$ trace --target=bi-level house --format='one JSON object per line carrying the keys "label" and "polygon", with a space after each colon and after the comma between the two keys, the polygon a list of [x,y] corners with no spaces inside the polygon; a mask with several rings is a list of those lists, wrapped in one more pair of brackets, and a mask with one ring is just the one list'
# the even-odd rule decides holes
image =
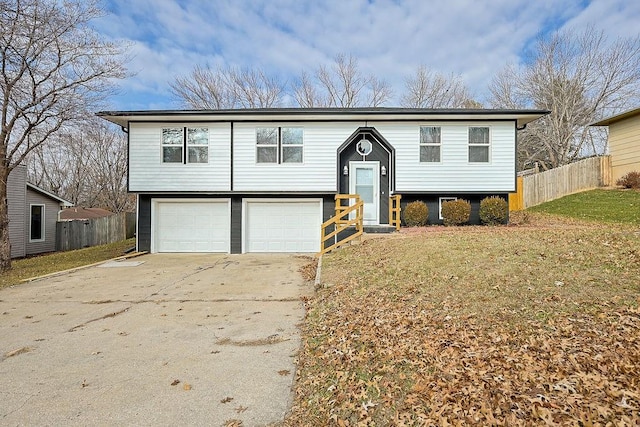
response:
{"label": "bi-level house", "polygon": [[103,118],[120,126],[128,134],[129,160],[128,189],[138,195],[137,249],[152,252],[317,252],[320,247],[320,224],[334,215],[336,194],[359,194],[364,203],[364,225],[374,227],[390,224],[389,203],[391,196],[401,194],[403,205],[416,199],[428,203],[430,223],[440,223],[440,206],[446,199],[465,198],[472,203],[472,222],[477,222],[479,201],[488,196],[506,197],[516,186],[516,144],[518,130],[549,112],[538,110],[405,109],[401,108],[297,109],[255,109],[200,111],[118,111],[97,113]]}

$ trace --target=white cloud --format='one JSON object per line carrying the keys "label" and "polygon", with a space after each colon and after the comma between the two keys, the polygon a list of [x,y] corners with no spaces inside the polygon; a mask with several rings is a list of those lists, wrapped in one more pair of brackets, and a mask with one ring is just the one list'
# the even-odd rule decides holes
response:
{"label": "white cloud", "polygon": [[[97,28],[111,37],[136,41],[131,68],[139,73],[124,83],[123,89],[132,94],[139,93],[138,102],[148,93],[154,93],[153,105],[158,105],[175,75],[186,73],[196,64],[247,66],[261,68],[288,81],[295,79],[302,70],[312,71],[322,64],[329,64],[338,53],[350,53],[359,59],[362,68],[391,83],[397,96],[402,92],[404,79],[422,64],[444,73],[459,74],[481,100],[485,95],[492,76],[509,62],[520,62],[523,50],[539,35],[561,28],[580,28],[592,23],[608,33],[627,37],[638,33],[637,24],[640,20],[640,3],[621,0],[595,0],[585,6],[581,0],[536,0],[495,0],[491,2],[399,0],[274,0],[259,2],[251,0],[218,0],[214,2],[195,0],[111,0],[109,4],[115,13],[99,22]],[[164,108],[175,107],[168,96]]]}

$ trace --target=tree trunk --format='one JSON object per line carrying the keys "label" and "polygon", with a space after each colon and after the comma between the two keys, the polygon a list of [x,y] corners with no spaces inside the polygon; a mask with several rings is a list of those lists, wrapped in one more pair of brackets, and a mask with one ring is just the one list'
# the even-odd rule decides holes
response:
{"label": "tree trunk", "polygon": [[4,165],[0,165],[0,273],[5,272],[11,269],[11,247],[9,237],[9,228],[8,205],[7,190],[8,173],[7,169]]}

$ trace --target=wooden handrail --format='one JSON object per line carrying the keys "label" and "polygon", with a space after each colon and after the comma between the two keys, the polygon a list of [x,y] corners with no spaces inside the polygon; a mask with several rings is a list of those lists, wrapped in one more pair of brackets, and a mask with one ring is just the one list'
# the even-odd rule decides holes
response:
{"label": "wooden handrail", "polygon": [[401,211],[401,207],[400,203],[402,195],[398,194],[390,196],[389,211],[389,224],[396,227],[396,231],[400,231],[401,221],[401,217],[400,215]]}
{"label": "wooden handrail", "polygon": [[[318,255],[326,253],[356,238],[360,237],[363,233],[364,202],[360,199],[359,195],[349,194],[336,194],[335,199],[336,206],[335,209],[336,214],[321,225],[321,249]],[[326,242],[351,226],[355,227],[355,233],[327,247]],[[346,206],[342,205],[342,200],[350,200],[354,199],[354,204]],[[327,234],[326,233],[327,228],[334,225],[334,230]],[[348,218],[352,213],[356,213],[353,218]]]}

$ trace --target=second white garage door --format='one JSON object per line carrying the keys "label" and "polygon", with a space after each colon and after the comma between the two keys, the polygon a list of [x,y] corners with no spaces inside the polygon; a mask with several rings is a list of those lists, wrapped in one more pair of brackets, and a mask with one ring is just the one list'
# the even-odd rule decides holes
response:
{"label": "second white garage door", "polygon": [[244,207],[245,212],[244,237],[244,252],[318,252],[320,247],[320,228],[322,221],[322,199],[307,199],[294,201],[268,200],[246,200]]}
{"label": "second white garage door", "polygon": [[187,199],[175,200],[168,200],[154,200],[154,209],[153,213],[155,225],[154,232],[154,252],[230,252],[230,212],[228,200],[191,200]]}

